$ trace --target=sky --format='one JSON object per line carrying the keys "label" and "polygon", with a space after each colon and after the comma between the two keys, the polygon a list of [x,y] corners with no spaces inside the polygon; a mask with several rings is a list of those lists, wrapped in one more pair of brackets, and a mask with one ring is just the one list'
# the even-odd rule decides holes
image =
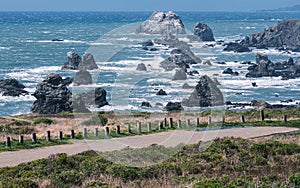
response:
{"label": "sky", "polygon": [[0,0],[0,11],[147,11],[162,10],[185,11],[249,11],[258,10],[271,9],[290,6],[300,4],[300,0]]}

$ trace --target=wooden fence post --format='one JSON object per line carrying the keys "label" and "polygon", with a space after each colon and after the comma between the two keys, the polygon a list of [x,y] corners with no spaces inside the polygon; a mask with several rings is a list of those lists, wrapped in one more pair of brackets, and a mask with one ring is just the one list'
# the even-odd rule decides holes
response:
{"label": "wooden fence post", "polygon": [[10,137],[6,137],[6,147],[11,147],[11,138]]}
{"label": "wooden fence post", "polygon": [[51,139],[51,135],[50,131],[47,131],[46,134],[46,141],[50,141]]}
{"label": "wooden fence post", "polygon": [[36,133],[32,133],[32,142],[36,143],[37,142]]}
{"label": "wooden fence post", "polygon": [[22,144],[24,143],[24,139],[23,135],[20,135],[19,138],[19,143]]}
{"label": "wooden fence post", "polygon": [[114,128],[116,129],[116,134],[119,135],[120,133],[120,125],[118,125]]}

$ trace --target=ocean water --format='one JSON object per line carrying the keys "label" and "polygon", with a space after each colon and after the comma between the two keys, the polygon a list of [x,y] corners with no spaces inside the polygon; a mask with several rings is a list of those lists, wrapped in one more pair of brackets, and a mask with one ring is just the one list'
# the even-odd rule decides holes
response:
{"label": "ocean water", "polygon": [[[162,107],[158,106],[150,109],[146,109],[139,107],[143,101],[149,101],[154,107],[157,102],[163,105],[170,101],[180,101],[184,98],[188,97],[192,90],[184,90],[180,87],[185,83],[195,86],[200,75],[206,74],[219,80],[226,101],[241,102],[248,102],[252,100],[265,100],[271,103],[276,103],[282,100],[291,99],[295,101],[300,100],[300,79],[288,80],[284,81],[279,78],[245,78],[248,66],[237,63],[248,60],[255,61],[256,52],[267,53],[272,61],[279,61],[286,60],[290,57],[297,58],[300,54],[294,53],[289,54],[280,52],[273,49],[267,50],[255,50],[249,53],[230,53],[222,51],[223,45],[217,45],[213,48],[204,48],[205,43],[192,43],[192,48],[196,55],[205,60],[226,62],[225,66],[214,63],[210,66],[206,65],[194,65],[192,69],[198,70],[201,74],[190,78],[186,81],[172,81],[173,72],[165,72],[159,67],[159,63],[165,58],[170,50],[162,46],[155,46],[161,50],[153,52],[142,50],[138,43],[150,38],[159,38],[159,36],[135,35],[134,32],[139,24],[150,16],[152,12],[7,12],[0,12],[0,79],[9,78],[15,78],[19,80],[25,85],[29,95],[18,97],[8,97],[0,96],[0,115],[12,115],[28,113],[35,98],[31,95],[34,91],[37,84],[47,75],[51,73],[58,73],[64,77],[74,76],[75,71],[64,71],[60,70],[61,65],[67,61],[67,52],[74,51],[82,56],[86,51],[93,54],[100,69],[91,71],[93,78],[93,84],[83,87],[69,86],[73,92],[91,89],[95,87],[104,87],[108,92],[107,98],[110,105],[97,110],[146,110],[161,111]],[[177,12],[181,17],[188,32],[192,30],[194,24],[199,21],[208,23],[213,30],[216,40],[222,40],[226,42],[238,40],[253,33],[262,31],[266,27],[271,26],[284,19],[300,17],[300,13],[272,12]],[[241,74],[235,77],[221,74],[223,70],[229,67]],[[148,72],[139,72],[135,71],[136,66],[142,62],[147,65]],[[169,96],[159,97],[154,94],[161,88],[167,92]],[[52,39],[63,39],[63,42],[53,42]],[[256,82],[258,87],[253,88],[251,82]],[[187,40],[186,36],[179,36],[181,40]]]}

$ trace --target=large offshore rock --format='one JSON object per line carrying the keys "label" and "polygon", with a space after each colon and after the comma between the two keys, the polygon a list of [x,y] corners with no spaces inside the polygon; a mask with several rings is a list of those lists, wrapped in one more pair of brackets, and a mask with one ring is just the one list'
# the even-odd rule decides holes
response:
{"label": "large offshore rock", "polygon": [[37,100],[33,104],[31,110],[33,113],[44,114],[56,114],[62,112],[69,112],[86,113],[90,112],[86,107],[84,102],[80,96],[73,95],[70,91],[67,86],[71,83],[72,79],[68,78],[64,79],[58,74],[49,74],[43,81],[39,83],[33,95]]}
{"label": "large offshore rock", "polygon": [[72,103],[71,99],[72,95],[66,84],[64,84],[62,77],[57,74],[49,74],[43,81],[39,83],[33,95],[37,100],[34,103],[31,110],[33,113],[44,114],[56,114],[62,112],[72,112]]}
{"label": "large offshore rock", "polygon": [[193,35],[189,35],[188,38],[192,41],[215,41],[212,29],[205,23],[197,22],[194,27],[193,31]]}
{"label": "large offshore rock", "polygon": [[184,99],[181,103],[185,106],[192,107],[202,107],[217,106],[222,105],[224,104],[222,92],[220,90],[217,86],[215,82],[205,75],[201,77],[199,81],[194,90],[188,99]]}
{"label": "large offshore rock", "polygon": [[2,79],[4,80],[0,80],[0,96],[16,96],[25,95],[29,93],[23,89],[26,87],[17,80],[15,79]]}
{"label": "large offshore rock", "polygon": [[171,11],[170,11],[166,13],[160,11],[156,11],[143,23],[142,23],[136,31],[136,33],[155,34],[162,34],[166,33],[177,34],[185,34],[185,28],[183,23],[181,19],[178,15]]}
{"label": "large offshore rock", "polygon": [[264,32],[257,33],[253,34],[249,37],[246,37],[241,43],[248,46],[253,47],[276,47],[282,49],[295,51],[299,52],[300,50],[300,19],[290,19],[279,22],[277,25],[270,27],[266,28]]}

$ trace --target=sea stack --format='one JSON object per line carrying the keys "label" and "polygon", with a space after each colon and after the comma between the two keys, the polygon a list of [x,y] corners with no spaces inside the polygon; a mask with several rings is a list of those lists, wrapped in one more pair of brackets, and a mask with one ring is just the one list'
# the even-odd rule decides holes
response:
{"label": "sea stack", "polygon": [[167,33],[174,34],[184,34],[186,33],[184,25],[181,19],[178,15],[171,11],[167,12],[156,11],[143,23],[142,23],[136,31],[136,33],[141,34],[139,33],[150,34],[163,34]]}

